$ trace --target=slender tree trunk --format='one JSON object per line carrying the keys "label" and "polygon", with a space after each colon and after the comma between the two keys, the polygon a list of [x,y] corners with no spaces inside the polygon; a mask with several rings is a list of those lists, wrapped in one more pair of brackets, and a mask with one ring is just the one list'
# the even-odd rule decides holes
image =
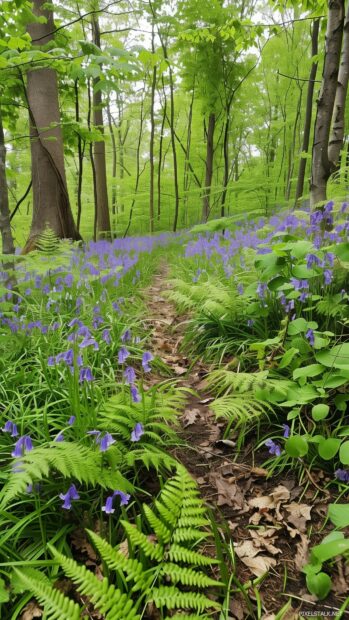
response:
{"label": "slender tree trunk", "polygon": [[189,166],[191,145],[192,129],[193,110],[195,94],[195,81],[194,81],[191,100],[189,110],[188,118],[187,139],[185,153],[184,178],[183,186],[184,190],[184,210],[183,208],[184,226],[188,225],[188,194],[190,183]]}
{"label": "slender tree trunk", "polygon": [[206,222],[208,219],[210,211],[210,198],[212,182],[213,171],[214,151],[214,134],[216,122],[216,117],[215,113],[211,112],[209,116],[208,125],[206,135],[207,144],[206,153],[206,162],[205,185],[203,199],[202,221]]}
{"label": "slender tree trunk", "polygon": [[287,173],[286,178],[286,186],[285,197],[288,202],[290,200],[292,184],[292,180],[294,172],[295,158],[296,145],[297,137],[299,133],[298,129],[301,113],[303,94],[303,86],[300,88],[295,121],[294,124],[292,134],[292,140],[289,151],[289,156]]}
{"label": "slender tree trunk", "polygon": [[[99,234],[101,233],[110,237],[111,229],[108,199],[107,179],[105,149],[104,134],[103,111],[102,93],[98,87],[101,79],[98,77],[93,79],[93,112],[94,126],[99,130],[102,135],[102,140],[94,142],[94,159],[96,183],[97,207],[97,229]],[[94,13],[92,20],[92,35],[94,44],[100,48],[100,32],[98,19]]]}
{"label": "slender tree trunk", "polygon": [[134,192],[134,197],[131,204],[128,223],[127,227],[123,236],[126,237],[130,229],[132,222],[133,217],[133,213],[140,181],[141,174],[140,165],[142,137],[143,137],[144,115],[144,106],[146,94],[144,92],[144,96],[142,100],[140,114],[140,124],[138,138],[136,154],[136,178]]}
{"label": "slender tree trunk", "polygon": [[10,221],[9,203],[7,182],[6,173],[6,151],[4,133],[2,120],[1,107],[0,108],[0,230],[2,241],[2,254],[14,254],[15,250]]}
{"label": "slender tree trunk", "polygon": [[112,118],[110,106],[110,102],[108,102],[107,111],[108,123],[111,140],[112,146],[112,177],[113,181],[112,188],[112,213],[113,215],[117,214],[117,199],[116,184],[117,162],[117,154],[116,141],[114,133]]}
{"label": "slender tree trunk", "polygon": [[341,50],[343,34],[344,16],[344,0],[330,0],[329,3],[324,64],[321,89],[318,101],[316,118],[315,123],[312,162],[311,188],[310,199],[312,207],[327,199],[327,183],[331,173],[331,168],[328,156],[328,150],[331,125],[336,94]]}
{"label": "slender tree trunk", "polygon": [[329,143],[328,156],[331,169],[331,173],[339,169],[340,153],[343,147],[345,127],[345,111],[349,74],[349,4],[348,4],[343,33],[343,40],[341,62],[339,70],[337,87],[332,120],[332,130]]}
{"label": "slender tree trunk", "polygon": [[[35,247],[37,238],[47,225],[61,238],[81,239],[74,222],[69,200],[64,164],[63,144],[58,97],[57,77],[55,70],[48,68],[40,68],[28,72],[26,93],[29,111],[33,186],[33,215],[30,233],[24,252],[29,251]],[[47,23],[28,23],[28,32],[32,38],[34,46],[48,44],[53,38],[54,24],[52,11],[45,8],[46,0],[33,0],[33,11],[36,16],[45,18]]]}
{"label": "slender tree trunk", "polygon": [[[123,137],[122,133],[123,109],[122,101],[117,92],[116,96],[116,100],[118,111],[118,118],[117,133],[118,141],[119,163],[119,174],[121,183],[123,182],[125,169],[124,164],[124,152],[125,144],[129,128],[129,124]],[[124,203],[121,199],[120,212],[123,213],[124,211]]]}
{"label": "slender tree trunk", "polygon": [[165,124],[167,113],[167,98],[165,88],[164,79],[162,75],[162,83],[164,98],[164,103],[163,108],[160,138],[159,149],[158,176],[157,174],[157,189],[158,193],[157,198],[157,217],[158,221],[160,220],[161,210],[161,178],[162,166],[163,154],[164,132]]}
{"label": "slender tree trunk", "polygon": [[[150,116],[150,123],[151,127],[150,134],[149,159],[150,163],[150,174],[149,215],[150,233],[154,233],[154,196],[155,174],[154,149],[155,133],[155,98],[157,75],[157,68],[154,62],[152,74],[151,93]],[[152,53],[155,54],[155,43],[154,20],[152,21]]]}
{"label": "slender tree trunk", "polygon": [[[316,75],[317,73],[318,62],[314,61],[311,67],[307,91],[306,109],[305,113],[304,128],[302,147],[302,152],[307,154],[309,148],[312,117],[313,99]],[[295,206],[297,206],[299,200],[303,194],[304,188],[305,175],[307,160],[305,157],[301,157],[299,164],[298,175],[295,199]],[[313,23],[312,36],[312,57],[316,57],[318,53],[318,45],[319,33],[320,19],[316,19]]]}
{"label": "slender tree trunk", "polygon": [[[78,232],[80,229],[82,209],[82,193],[83,173],[84,159],[85,147],[86,143],[81,137],[78,131],[78,173],[77,196],[77,226]],[[77,123],[80,123],[80,113],[79,90],[79,82],[77,78],[74,83],[75,99],[75,119]]]}

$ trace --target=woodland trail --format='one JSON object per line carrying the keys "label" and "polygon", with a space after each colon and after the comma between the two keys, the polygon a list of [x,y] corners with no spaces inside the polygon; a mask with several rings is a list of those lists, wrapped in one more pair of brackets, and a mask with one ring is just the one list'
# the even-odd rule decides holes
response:
{"label": "woodland trail", "polygon": [[[186,407],[181,417],[180,437],[187,445],[174,449],[174,456],[184,464],[197,482],[206,504],[213,514],[222,539],[225,553],[230,549],[230,559],[226,565],[230,574],[235,571],[228,613],[223,617],[232,620],[260,619],[265,620],[295,620],[306,615],[335,615],[345,598],[349,569],[339,562],[334,580],[334,593],[323,603],[319,603],[307,590],[301,569],[306,560],[309,547],[319,542],[327,531],[322,528],[329,500],[328,494],[319,492],[319,482],[323,487],[327,480],[323,472],[317,472],[300,483],[289,468],[279,476],[267,477],[267,470],[260,465],[267,457],[266,451],[260,450],[260,463],[255,462],[256,437],[249,437],[238,456],[233,441],[223,439],[226,422],[217,421],[209,407],[213,399],[207,390],[204,378],[210,368],[199,359],[191,361],[183,351],[182,345],[188,316],[179,316],[174,306],[166,297],[166,291],[171,289],[168,280],[169,268],[164,261],[144,295],[148,310],[147,326],[152,328],[152,349],[169,368],[179,387],[188,389]],[[349,618],[348,611],[339,617]],[[165,378],[157,376],[155,382]],[[212,545],[212,555],[217,551]]]}

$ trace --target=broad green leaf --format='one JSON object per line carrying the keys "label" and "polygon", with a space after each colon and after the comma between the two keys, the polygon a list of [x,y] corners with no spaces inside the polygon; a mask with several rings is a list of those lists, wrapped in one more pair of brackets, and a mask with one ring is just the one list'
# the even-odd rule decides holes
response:
{"label": "broad green leaf", "polygon": [[329,505],[328,514],[331,521],[336,527],[340,528],[344,528],[349,526],[349,503],[343,504],[339,504],[335,503]]}
{"label": "broad green leaf", "polygon": [[322,351],[318,352],[315,356],[317,361],[327,367],[343,369],[349,369],[349,341],[344,343],[336,346],[331,349],[326,351]]}
{"label": "broad green leaf", "polygon": [[325,460],[331,460],[337,453],[339,449],[341,443],[341,439],[331,438],[327,438],[322,441],[318,447],[319,456]]}
{"label": "broad green leaf", "polygon": [[339,456],[341,463],[345,465],[349,465],[349,441],[345,441],[341,446],[340,449]]}
{"label": "broad green leaf", "polygon": [[312,412],[312,416],[315,421],[319,421],[324,419],[328,416],[330,409],[328,405],[323,403],[322,403],[314,406],[313,405]]}
{"label": "broad green leaf", "polygon": [[287,440],[285,445],[285,449],[288,455],[295,458],[302,457],[306,455],[308,451],[308,444],[307,440],[304,436],[298,435],[294,435]]}
{"label": "broad green leaf", "polygon": [[322,572],[315,574],[308,574],[306,577],[306,581],[308,590],[320,600],[322,600],[326,598],[331,590],[332,584],[331,578],[324,572]]}

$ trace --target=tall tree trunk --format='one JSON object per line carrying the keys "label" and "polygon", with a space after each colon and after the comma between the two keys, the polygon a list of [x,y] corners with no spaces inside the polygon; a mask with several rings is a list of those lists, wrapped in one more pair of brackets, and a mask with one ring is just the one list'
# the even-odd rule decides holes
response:
{"label": "tall tree trunk", "polygon": [[[102,95],[101,91],[98,87],[101,79],[98,77],[93,79],[93,120],[94,126],[102,133],[102,140],[94,142],[94,157],[97,203],[97,212],[96,216],[97,222],[97,231],[110,237],[111,229],[108,199],[106,164],[104,134],[103,111]],[[94,44],[100,48],[100,32],[98,19],[95,13],[92,18],[92,36]]]}
{"label": "tall tree trunk", "polygon": [[[150,164],[150,183],[149,206],[149,215],[150,233],[154,233],[154,192],[155,174],[154,151],[155,129],[155,98],[157,74],[157,68],[154,62],[152,74],[151,92],[150,115],[150,123],[151,127],[150,132],[149,158]],[[152,54],[155,54],[155,43],[154,20],[152,21]]]}
{"label": "tall tree trunk", "polygon": [[10,221],[9,203],[7,182],[6,173],[6,151],[4,133],[2,119],[1,106],[0,109],[0,230],[2,241],[2,254],[14,254],[15,250]]}
{"label": "tall tree trunk", "polygon": [[[57,78],[55,70],[48,68],[40,68],[28,72],[26,93],[29,111],[33,186],[33,216],[29,238],[25,247],[24,252],[29,251],[35,247],[36,241],[47,225],[61,238],[81,239],[76,227],[70,207],[64,164],[63,142],[60,121]],[[46,0],[33,0],[33,11],[36,16],[45,18],[47,23],[30,23],[27,28],[35,46],[46,44],[53,40],[54,23],[52,10],[45,8]]]}
{"label": "tall tree trunk", "polygon": [[310,203],[312,207],[327,199],[327,183],[331,173],[331,169],[328,154],[329,141],[334,105],[336,94],[341,50],[343,34],[344,16],[344,0],[330,0],[329,3],[325,50],[325,54],[321,89],[318,101],[314,133],[314,141],[313,146]]}
{"label": "tall tree trunk", "polygon": [[215,113],[211,112],[209,116],[208,125],[206,135],[207,142],[206,153],[206,162],[205,166],[206,170],[205,175],[205,185],[203,197],[202,219],[205,223],[208,219],[210,211],[210,199],[212,180],[213,172],[214,150],[214,134],[216,122],[216,117]]}
{"label": "tall tree trunk", "polygon": [[183,212],[184,226],[188,226],[188,194],[190,183],[190,176],[189,174],[190,170],[189,165],[191,145],[192,129],[193,110],[195,95],[195,79],[194,81],[192,91],[192,95],[190,103],[188,118],[187,138],[185,152],[184,179],[183,185],[184,191],[184,205]]}
{"label": "tall tree trunk", "polygon": [[332,130],[329,143],[328,156],[331,169],[331,173],[339,169],[340,153],[343,147],[345,127],[345,109],[349,75],[349,4],[348,4],[343,33],[343,40],[341,62],[339,70],[337,87],[332,120]]}
{"label": "tall tree trunk", "polygon": [[[307,92],[306,107],[304,125],[304,129],[302,147],[302,152],[307,153],[309,148],[312,117],[313,99],[318,63],[316,59],[312,64],[309,77]],[[298,175],[295,199],[295,206],[297,206],[299,200],[303,194],[304,188],[305,175],[307,160],[305,157],[301,157],[299,162]],[[319,33],[320,19],[316,19],[313,23],[312,34],[312,57],[316,57],[318,53],[318,45]]]}
{"label": "tall tree trunk", "polygon": [[157,189],[158,193],[157,198],[157,217],[158,221],[160,220],[161,210],[161,178],[163,155],[164,133],[165,124],[167,113],[167,98],[165,88],[164,79],[162,75],[162,84],[164,99],[161,128],[159,150],[158,174],[157,177]]}
{"label": "tall tree trunk", "polygon": [[134,197],[133,197],[130,209],[129,216],[128,224],[123,236],[125,238],[129,231],[132,223],[134,207],[135,206],[139,184],[142,172],[140,167],[141,165],[141,149],[143,133],[144,121],[144,107],[146,95],[146,87],[144,84],[144,95],[142,99],[140,113],[140,124],[138,136],[136,155],[136,178],[134,190]]}
{"label": "tall tree trunk", "polygon": [[[80,229],[82,209],[82,191],[83,175],[84,157],[86,142],[81,137],[80,133],[78,131],[78,172],[77,195],[77,226],[78,232]],[[74,83],[75,101],[75,119],[77,123],[80,123],[80,113],[79,90],[79,81],[77,78]]]}
{"label": "tall tree trunk", "polygon": [[109,130],[111,139],[112,147],[112,177],[113,181],[112,188],[112,204],[111,202],[112,210],[113,215],[117,214],[117,200],[116,183],[117,161],[117,152],[115,134],[114,136],[113,122],[110,105],[110,100],[107,106],[107,113]]}

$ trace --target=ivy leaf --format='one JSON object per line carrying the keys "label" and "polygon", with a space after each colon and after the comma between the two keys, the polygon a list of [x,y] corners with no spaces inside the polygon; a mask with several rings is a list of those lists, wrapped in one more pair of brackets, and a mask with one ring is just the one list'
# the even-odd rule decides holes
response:
{"label": "ivy leaf", "polygon": [[310,592],[314,595],[320,600],[325,599],[331,590],[332,584],[331,578],[324,572],[322,572],[315,574],[307,574],[306,579],[307,586]]}

